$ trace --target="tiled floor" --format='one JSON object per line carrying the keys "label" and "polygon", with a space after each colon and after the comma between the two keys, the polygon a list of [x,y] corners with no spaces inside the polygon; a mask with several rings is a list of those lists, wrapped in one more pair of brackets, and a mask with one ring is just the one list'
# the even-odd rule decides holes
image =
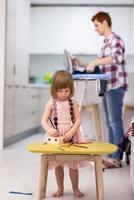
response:
{"label": "tiled floor", "polygon": [[[36,135],[25,139],[15,144],[9,146],[0,152],[0,200],[38,200],[37,196],[38,190],[39,167],[40,163],[40,155],[31,153],[26,151],[26,144],[37,141],[43,141],[43,134],[36,134]],[[122,167],[124,168],[107,170],[103,173],[104,179],[105,200],[134,200],[134,194],[132,190],[131,185],[129,173],[129,167],[127,166]],[[80,200],[96,200],[95,180],[94,175],[94,170],[92,166],[80,169],[80,189],[85,193],[85,197]],[[63,196],[59,198],[52,198],[51,193],[56,190],[56,186],[54,174],[54,170],[50,170],[48,176],[48,181],[46,198],[44,199],[50,200],[54,199],[65,200],[71,200],[78,199],[73,196],[70,181],[68,174],[68,170],[65,168],[65,192]],[[28,192],[32,193],[32,195],[10,194],[9,191],[13,191]]]}

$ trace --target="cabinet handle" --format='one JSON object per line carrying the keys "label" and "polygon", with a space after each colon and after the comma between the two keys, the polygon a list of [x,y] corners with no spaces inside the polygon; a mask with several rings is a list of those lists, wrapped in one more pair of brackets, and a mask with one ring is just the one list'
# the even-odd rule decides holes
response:
{"label": "cabinet handle", "polygon": [[10,85],[7,85],[8,88],[12,88],[14,86]]}
{"label": "cabinet handle", "polygon": [[13,75],[17,74],[16,73],[16,67],[14,63],[13,70]]}
{"label": "cabinet handle", "polygon": [[32,98],[36,98],[37,95],[32,95]]}
{"label": "cabinet handle", "polygon": [[31,112],[33,116],[34,115],[36,114],[36,111],[33,111]]}

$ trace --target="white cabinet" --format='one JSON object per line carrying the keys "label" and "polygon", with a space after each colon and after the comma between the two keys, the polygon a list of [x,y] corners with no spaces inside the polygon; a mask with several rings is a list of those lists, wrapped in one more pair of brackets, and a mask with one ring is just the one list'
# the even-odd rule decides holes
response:
{"label": "white cabinet", "polygon": [[124,41],[126,50],[126,54],[130,54],[130,28],[131,26],[130,21],[130,17],[131,7],[106,7],[102,9],[107,12],[111,15],[112,21],[112,30],[116,33],[120,35],[123,40]]}
{"label": "white cabinet", "polygon": [[5,105],[4,120],[4,138],[9,137],[13,134],[14,130],[14,87],[13,87],[10,85],[9,85],[5,87]]}
{"label": "white cabinet", "polygon": [[49,87],[45,87],[41,88],[36,87],[16,85],[12,86],[8,85],[10,86],[6,86],[5,103],[6,107],[5,108],[5,133],[4,137],[5,139],[29,130],[35,128],[40,127],[41,123],[41,118],[44,110],[45,104],[48,100],[50,97]]}
{"label": "white cabinet", "polygon": [[16,22],[16,16],[15,7],[13,3],[11,2],[13,1],[8,1],[7,8],[7,23],[6,32],[7,30],[6,37],[6,65],[5,69],[6,79],[6,84],[11,85],[14,83],[15,66],[15,40],[16,24],[15,26]]}
{"label": "white cabinet", "polygon": [[39,117],[39,103],[40,97],[38,88],[31,88],[23,86],[16,86],[15,89],[15,93],[14,98],[15,96],[14,116],[14,134],[20,133],[24,131],[29,130],[33,128],[38,127],[40,126]]}
{"label": "white cabinet", "polygon": [[6,84],[19,84],[23,85],[28,83],[28,77],[29,57],[29,44],[30,14],[30,5],[29,1],[25,0],[19,0],[21,1],[13,0],[12,1],[8,1],[7,8],[7,26],[6,31],[7,29],[6,42]]}
{"label": "white cabinet", "polygon": [[121,36],[125,43],[127,53],[129,54],[131,50],[130,47],[130,34],[131,24],[130,20],[131,16],[131,7],[100,7],[81,6],[65,7],[50,7],[32,7],[31,10],[31,52],[36,54],[39,53],[45,54],[49,53],[58,54],[62,54],[65,48],[72,52],[70,53],[77,54],[98,54],[100,50],[103,38],[101,37],[95,32],[93,24],[91,20],[92,16],[97,12],[101,10],[107,12],[111,15],[113,24],[113,31],[117,33]]}
{"label": "white cabinet", "polygon": [[49,89],[47,88],[30,87],[22,86],[20,87],[16,87],[15,90],[15,98],[14,117],[14,134],[20,133],[37,127],[40,127],[41,123],[41,119],[44,109],[45,104],[48,100],[50,95],[49,94]]}
{"label": "white cabinet", "polygon": [[[70,51],[74,54],[85,53],[95,53],[100,50],[101,40],[102,39],[96,36],[98,35],[94,33],[94,29],[91,25],[90,19],[92,14],[93,7],[59,7],[55,6],[57,7],[33,7],[31,11],[31,34],[31,53],[41,53],[45,54],[49,53],[56,54],[63,54],[64,50],[64,49],[68,49]],[[95,43],[93,42],[96,41]]]}
{"label": "white cabinet", "polygon": [[134,55],[134,7],[132,7],[130,13],[131,17],[130,18],[130,54]]}
{"label": "white cabinet", "polygon": [[39,98],[40,98],[38,89],[29,88],[24,86],[19,86],[16,85],[12,86],[6,86],[5,105],[5,131],[4,138],[12,137],[12,136],[39,126],[40,125],[39,120]]}
{"label": "white cabinet", "polygon": [[42,88],[38,89],[40,90],[40,99],[39,110],[40,122],[41,120],[44,110],[46,102],[49,100],[50,96],[50,87],[49,86],[47,87]]}

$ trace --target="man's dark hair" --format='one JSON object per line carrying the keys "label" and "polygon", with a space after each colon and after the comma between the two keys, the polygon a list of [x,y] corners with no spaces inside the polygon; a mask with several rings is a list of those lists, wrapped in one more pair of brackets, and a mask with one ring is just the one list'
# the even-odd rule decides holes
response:
{"label": "man's dark hair", "polygon": [[103,23],[104,20],[106,20],[110,28],[112,25],[112,23],[110,15],[108,13],[104,12],[101,11],[101,12],[96,13],[92,18],[91,20],[94,22],[96,20],[101,23]]}

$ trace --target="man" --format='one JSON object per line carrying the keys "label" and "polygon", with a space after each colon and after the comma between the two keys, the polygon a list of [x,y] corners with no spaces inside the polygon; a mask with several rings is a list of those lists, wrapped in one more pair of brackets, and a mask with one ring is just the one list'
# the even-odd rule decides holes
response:
{"label": "man", "polygon": [[[95,66],[99,66],[103,73],[104,73],[110,76],[109,80],[107,80],[106,85],[106,91],[103,97],[103,104],[104,112],[106,120],[105,119],[108,132],[108,141],[113,144],[118,145],[118,144],[124,133],[123,130],[122,116],[123,100],[125,92],[126,91],[128,86],[127,81],[127,73],[125,68],[126,62],[124,55],[125,53],[125,49],[124,44],[120,36],[112,32],[112,27],[111,29],[112,23],[111,18],[109,14],[105,12],[99,12],[93,16],[91,20],[94,23],[95,29],[97,33],[105,38],[102,46],[99,58],[96,59],[91,61],[90,63],[86,64],[81,61],[77,59],[74,59],[74,63],[81,66],[86,68],[87,71],[93,71],[95,68]],[[109,168],[117,168],[122,166],[121,164],[120,155],[120,151],[118,150],[107,158],[108,159],[104,159],[104,165]]]}

